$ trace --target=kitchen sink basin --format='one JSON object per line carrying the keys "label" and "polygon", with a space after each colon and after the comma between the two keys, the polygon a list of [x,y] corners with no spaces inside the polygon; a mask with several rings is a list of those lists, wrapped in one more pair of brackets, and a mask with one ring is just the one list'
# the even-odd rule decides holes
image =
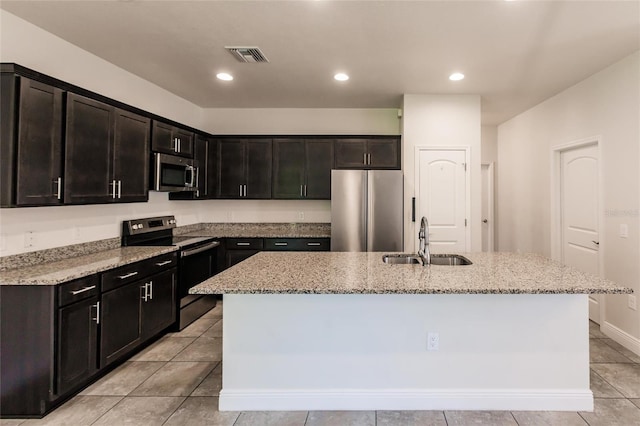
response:
{"label": "kitchen sink basin", "polygon": [[419,256],[415,254],[387,254],[382,256],[383,263],[392,264],[423,264]]}
{"label": "kitchen sink basin", "polygon": [[465,265],[469,265],[473,263],[467,258],[463,256],[454,254],[431,254],[431,264],[436,265],[447,265],[452,266]]}

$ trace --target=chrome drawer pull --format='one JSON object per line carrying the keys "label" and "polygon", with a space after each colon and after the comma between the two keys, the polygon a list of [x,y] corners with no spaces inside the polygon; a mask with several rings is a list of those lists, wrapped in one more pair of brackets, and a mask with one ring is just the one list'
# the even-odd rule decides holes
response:
{"label": "chrome drawer pull", "polygon": [[136,271],[120,276],[117,277],[120,279],[125,279],[136,275],[139,273]]}
{"label": "chrome drawer pull", "polygon": [[162,262],[156,263],[156,266],[163,266],[171,263],[173,261],[169,260],[166,260],[168,261],[164,261]]}
{"label": "chrome drawer pull", "polygon": [[95,320],[97,325],[98,324],[100,323],[100,302],[98,301],[95,305],[91,305],[96,308],[96,317],[91,319]]}
{"label": "chrome drawer pull", "polygon": [[248,246],[251,244],[248,242],[237,242],[236,245],[239,246]]}
{"label": "chrome drawer pull", "polygon": [[93,289],[97,287],[94,284],[93,286],[85,287],[79,290],[69,292],[71,293],[71,294],[75,296],[76,295]]}
{"label": "chrome drawer pull", "polygon": [[289,244],[286,242],[277,242],[273,244],[276,246],[286,246]]}
{"label": "chrome drawer pull", "polygon": [[309,242],[308,241],[307,246],[320,246],[321,244],[322,243],[314,242]]}

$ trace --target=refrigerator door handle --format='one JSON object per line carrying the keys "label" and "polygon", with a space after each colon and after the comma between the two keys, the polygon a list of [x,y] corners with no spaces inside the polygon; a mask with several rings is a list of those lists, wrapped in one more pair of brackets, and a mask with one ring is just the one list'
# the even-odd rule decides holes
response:
{"label": "refrigerator door handle", "polygon": [[364,195],[365,193],[365,209],[366,231],[366,243],[367,251],[373,251],[374,233],[374,200],[375,194],[373,186],[374,181],[372,176],[370,172],[366,172],[365,178],[365,182],[366,180]]}

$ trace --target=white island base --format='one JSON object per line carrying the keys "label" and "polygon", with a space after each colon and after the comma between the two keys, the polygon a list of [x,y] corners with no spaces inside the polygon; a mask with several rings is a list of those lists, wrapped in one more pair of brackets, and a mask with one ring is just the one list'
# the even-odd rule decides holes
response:
{"label": "white island base", "polygon": [[[263,410],[548,410],[593,411],[593,398],[589,382],[588,295],[581,294],[224,294],[223,383],[218,409],[240,411]],[[427,351],[428,332],[439,333],[439,350]]]}

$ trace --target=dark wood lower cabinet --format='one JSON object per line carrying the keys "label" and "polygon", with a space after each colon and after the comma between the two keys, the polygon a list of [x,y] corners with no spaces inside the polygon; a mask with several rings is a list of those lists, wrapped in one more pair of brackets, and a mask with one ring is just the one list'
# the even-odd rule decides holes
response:
{"label": "dark wood lower cabinet", "polygon": [[103,294],[101,307],[102,311],[101,316],[100,363],[101,368],[105,367],[130,352],[141,340],[141,329],[140,325],[141,301],[144,283],[135,282]]}
{"label": "dark wood lower cabinet", "polygon": [[94,297],[87,300],[75,303],[58,310],[57,377],[57,394],[64,394],[91,378],[97,372],[97,352],[98,340],[97,336],[99,307],[98,298]]}
{"label": "dark wood lower cabinet", "polygon": [[[108,371],[147,342],[172,326],[176,320],[176,271],[177,257],[175,253],[170,253],[58,285],[0,285],[0,418],[17,417],[41,417],[79,390]],[[124,272],[135,268],[140,279],[132,282]]]}

